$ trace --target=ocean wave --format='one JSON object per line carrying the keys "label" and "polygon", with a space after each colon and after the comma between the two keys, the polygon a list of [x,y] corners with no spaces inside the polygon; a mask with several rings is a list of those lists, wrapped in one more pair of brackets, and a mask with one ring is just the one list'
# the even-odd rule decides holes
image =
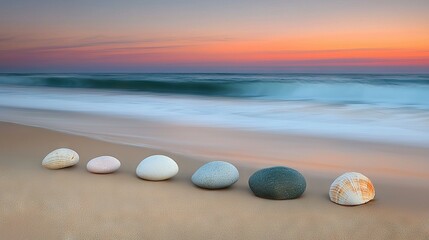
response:
{"label": "ocean wave", "polygon": [[[282,133],[289,133],[386,142],[393,142],[429,147],[429,113],[428,109],[409,107],[403,105],[386,107],[373,104],[329,104],[306,101],[295,101],[273,100],[250,98],[223,98],[167,94],[157,94],[125,91],[113,92],[90,89],[29,87],[18,86],[0,86],[0,107],[82,113],[89,114],[99,114],[105,116],[117,116],[136,119],[151,119],[155,121],[163,121],[178,124],[245,129]],[[46,124],[55,124],[55,121],[47,120]],[[0,111],[0,115],[7,119],[8,116]]]}
{"label": "ocean wave", "polygon": [[429,75],[377,75],[355,74],[216,74],[1,74],[0,79],[0,84],[19,86],[96,89],[103,90],[145,92],[167,94],[181,94],[216,97],[255,98],[273,100],[296,101],[306,101],[335,104],[371,104],[401,107],[429,108]]}

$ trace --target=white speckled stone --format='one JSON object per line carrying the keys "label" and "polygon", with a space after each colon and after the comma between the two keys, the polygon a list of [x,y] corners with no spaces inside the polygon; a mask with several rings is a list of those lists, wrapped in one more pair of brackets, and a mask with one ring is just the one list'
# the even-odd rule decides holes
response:
{"label": "white speckled stone", "polygon": [[166,180],[175,176],[179,172],[179,168],[176,162],[172,159],[166,156],[162,155],[154,155],[143,159],[137,167],[136,172],[137,176],[141,178],[146,180],[157,181]]}
{"label": "white speckled stone", "polygon": [[197,186],[202,188],[211,189],[217,189],[226,188],[232,185],[239,180],[239,173],[236,167],[228,162],[220,161],[214,161],[206,164],[199,168],[192,176],[192,182]]}
{"label": "white speckled stone", "polygon": [[52,169],[59,169],[63,168],[70,167],[77,164],[79,161],[79,155],[73,150],[66,148],[60,148],[51,152],[43,159],[42,164],[45,168]]}
{"label": "white speckled stone", "polygon": [[116,171],[120,168],[121,164],[119,160],[111,156],[100,156],[90,160],[87,164],[87,169],[89,172],[96,173],[103,173],[103,174],[115,172]]}

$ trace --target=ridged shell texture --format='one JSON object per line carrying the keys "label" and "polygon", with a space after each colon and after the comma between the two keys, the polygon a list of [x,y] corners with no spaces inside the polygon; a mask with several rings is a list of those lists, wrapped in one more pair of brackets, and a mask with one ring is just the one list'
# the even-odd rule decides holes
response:
{"label": "ridged shell texture", "polygon": [[330,199],[334,202],[341,205],[358,205],[366,203],[374,199],[375,195],[375,189],[372,183],[369,178],[360,173],[354,172],[347,172],[336,179],[331,185],[329,192]]}
{"label": "ridged shell texture", "polygon": [[50,153],[43,159],[42,164],[45,168],[52,169],[59,169],[72,166],[78,163],[79,161],[79,155],[74,151],[70,149],[65,148],[61,148],[55,150]]}

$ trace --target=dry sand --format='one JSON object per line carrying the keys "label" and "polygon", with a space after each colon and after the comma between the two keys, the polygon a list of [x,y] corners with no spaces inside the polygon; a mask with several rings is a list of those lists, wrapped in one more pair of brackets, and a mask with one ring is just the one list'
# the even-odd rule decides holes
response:
{"label": "dry sand", "polygon": [[[402,176],[395,178],[374,176],[373,180],[377,193],[375,201],[356,207],[343,207],[330,202],[327,194],[330,184],[336,175],[307,169],[297,163],[294,167],[303,172],[307,180],[307,189],[301,199],[278,201],[257,198],[248,190],[247,179],[257,168],[235,162],[240,172],[240,180],[229,189],[212,191],[195,188],[190,181],[191,174],[204,162],[198,158],[159,150],[115,144],[43,129],[0,122],[0,239],[391,239],[429,239],[429,182],[425,175],[417,178],[406,178]],[[154,153],[168,155],[177,160],[180,168],[179,174],[169,181],[157,182],[144,181],[135,176],[135,168],[142,159]],[[49,170],[42,167],[41,162],[46,154],[59,147],[68,147],[78,151],[81,160],[77,166],[60,170]],[[122,167],[117,173],[104,175],[92,174],[86,171],[86,162],[99,155],[113,155],[122,161]],[[413,155],[406,161],[413,165]],[[390,152],[399,151],[392,146]],[[353,152],[357,157],[360,152]]]}

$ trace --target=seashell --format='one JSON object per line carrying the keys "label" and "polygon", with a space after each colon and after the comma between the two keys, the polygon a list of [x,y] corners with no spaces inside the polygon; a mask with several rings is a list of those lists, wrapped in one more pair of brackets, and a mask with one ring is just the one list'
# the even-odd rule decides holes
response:
{"label": "seashell", "polygon": [[100,156],[90,160],[87,164],[87,170],[90,172],[95,173],[99,173],[103,174],[112,173],[119,169],[121,165],[120,161],[114,157],[110,156]]}
{"label": "seashell", "polygon": [[61,148],[55,150],[50,153],[43,159],[42,164],[45,168],[52,169],[59,169],[69,167],[74,165],[78,163],[79,161],[79,155],[74,151],[70,149],[65,148]]}
{"label": "seashell", "polygon": [[331,184],[329,192],[330,200],[335,203],[342,205],[348,205],[352,206],[355,205],[360,205],[368,202],[374,199],[375,195],[375,189],[371,181],[367,177],[360,173],[354,172],[347,172],[340,176]]}

